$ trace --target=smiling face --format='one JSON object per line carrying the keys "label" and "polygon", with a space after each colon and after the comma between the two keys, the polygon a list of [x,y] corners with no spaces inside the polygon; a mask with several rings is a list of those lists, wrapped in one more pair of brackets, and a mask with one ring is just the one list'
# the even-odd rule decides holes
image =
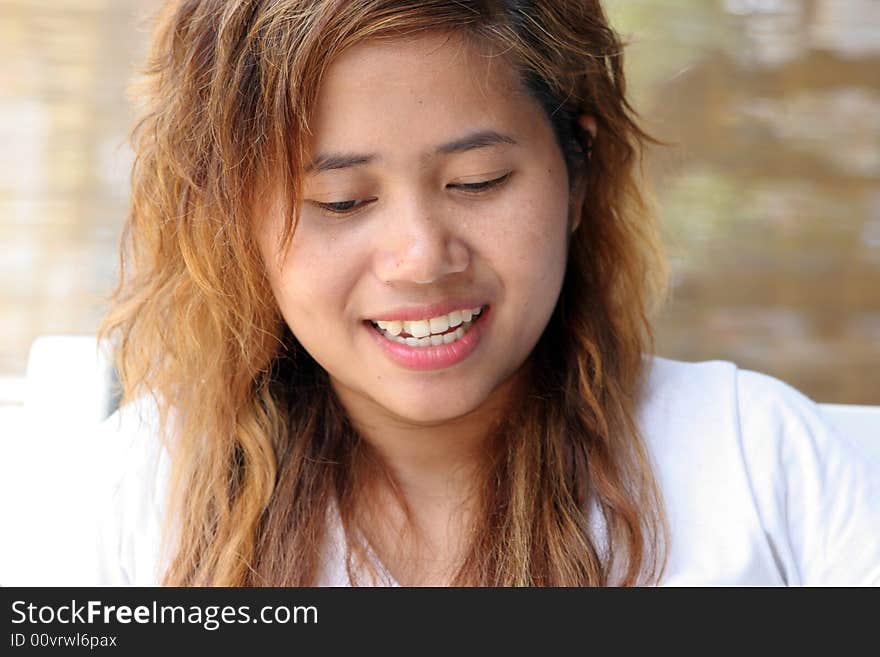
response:
{"label": "smiling face", "polygon": [[276,208],[263,211],[259,243],[281,313],[300,343],[328,373],[342,403],[415,424],[435,424],[458,418],[495,401],[525,361],[549,321],[563,282],[569,227],[569,185],[565,164],[549,121],[540,106],[520,89],[511,69],[501,58],[488,58],[455,37],[436,35],[416,39],[361,43],[330,65],[317,100],[300,220],[288,252],[278,250],[284,218]]}

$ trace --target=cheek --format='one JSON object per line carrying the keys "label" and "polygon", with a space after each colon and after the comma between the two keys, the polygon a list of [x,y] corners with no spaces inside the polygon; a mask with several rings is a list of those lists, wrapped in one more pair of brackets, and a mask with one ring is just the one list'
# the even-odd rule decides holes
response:
{"label": "cheek", "polygon": [[567,190],[563,187],[557,189],[556,181],[546,181],[550,184],[526,191],[509,205],[504,233],[497,235],[495,240],[497,257],[503,259],[509,277],[521,288],[532,291],[525,296],[527,303],[536,295],[552,297],[553,287],[560,285],[564,273],[568,236],[568,217]]}
{"label": "cheek", "polygon": [[346,302],[355,276],[353,272],[354,255],[345,253],[336,240],[322,235],[316,235],[301,224],[292,241],[290,248],[282,261],[276,253],[272,255],[269,278],[279,309],[293,332],[299,336],[310,332],[310,327],[322,325],[325,329],[333,324],[326,321],[332,317],[338,319],[345,309]]}

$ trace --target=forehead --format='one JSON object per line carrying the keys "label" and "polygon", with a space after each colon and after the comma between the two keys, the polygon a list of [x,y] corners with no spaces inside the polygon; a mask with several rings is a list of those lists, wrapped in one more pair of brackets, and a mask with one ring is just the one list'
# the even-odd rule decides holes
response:
{"label": "forehead", "polygon": [[375,83],[375,76],[387,77],[396,72],[401,78],[411,74],[439,74],[450,69],[460,72],[467,70],[479,77],[492,73],[513,80],[510,61],[498,52],[488,43],[469,38],[462,34],[446,32],[429,32],[413,36],[396,38],[392,37],[368,39],[350,47],[337,57],[330,68],[327,81],[334,77],[349,75],[354,78],[361,77]]}
{"label": "forehead", "polygon": [[365,41],[348,49],[328,68],[321,85],[312,121],[314,149],[354,147],[378,152],[385,151],[402,141],[411,147],[432,145],[443,142],[467,128],[503,126],[510,130],[527,127],[540,109],[528,95],[523,93],[515,70],[507,59],[468,42],[456,35],[429,34],[414,38]]}

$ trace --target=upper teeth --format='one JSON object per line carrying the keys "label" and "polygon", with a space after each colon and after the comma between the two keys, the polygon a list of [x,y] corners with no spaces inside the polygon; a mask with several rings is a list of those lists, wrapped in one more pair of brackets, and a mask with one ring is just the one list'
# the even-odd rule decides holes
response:
{"label": "upper teeth", "polygon": [[396,320],[390,321],[379,320],[374,322],[380,329],[388,331],[392,335],[396,336],[404,332],[416,338],[421,338],[444,333],[451,328],[455,328],[464,322],[469,322],[474,316],[478,316],[482,310],[480,306],[472,309],[455,310],[445,315],[421,320],[405,321]]}

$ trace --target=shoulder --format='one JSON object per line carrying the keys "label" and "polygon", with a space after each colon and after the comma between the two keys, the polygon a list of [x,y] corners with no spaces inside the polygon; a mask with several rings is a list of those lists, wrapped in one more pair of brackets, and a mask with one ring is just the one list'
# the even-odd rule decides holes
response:
{"label": "shoulder", "polygon": [[648,445],[660,458],[670,451],[685,450],[694,457],[699,453],[734,447],[738,418],[737,387],[738,369],[733,363],[722,361],[691,363],[655,357],[645,359],[646,373],[638,411],[639,423]]}
{"label": "shoulder", "polygon": [[880,521],[880,469],[859,445],[830,426],[817,404],[791,386],[771,376],[739,368],[728,362],[687,363],[650,357],[639,421],[667,504],[673,536],[673,555],[680,559],[671,569],[681,575],[702,562],[701,578],[678,580],[684,582],[704,581],[708,573],[719,583],[766,583],[833,584],[880,582],[880,542],[874,529]]}
{"label": "shoulder", "polygon": [[792,386],[774,377],[758,372],[740,368],[728,361],[684,362],[657,357],[646,358],[646,374],[640,409],[644,428],[651,429],[653,424],[660,424],[667,430],[670,424],[690,435],[711,423],[718,431],[720,421],[731,436],[743,441],[746,448],[751,449],[771,441],[818,442],[836,441],[845,443],[847,448],[861,449],[850,438],[837,434],[829,424],[817,403]]}
{"label": "shoulder", "polygon": [[707,410],[711,410],[721,405],[732,403],[738,368],[732,363],[725,361],[686,362],[657,357],[644,357],[646,373],[643,394],[642,410],[648,412],[680,410],[681,405],[693,407],[700,403],[712,402]]}
{"label": "shoulder", "polygon": [[100,511],[98,549],[99,554],[98,581],[103,584],[148,585],[157,584],[162,525],[165,511],[169,468],[169,455],[161,440],[158,405],[151,397],[142,397],[119,409],[102,424],[99,431],[99,439],[104,455],[101,466],[104,473],[102,487],[106,491],[104,508]]}
{"label": "shoulder", "polygon": [[875,465],[876,459],[855,439],[837,430],[830,422],[817,403],[789,384],[763,373],[740,368],[728,361],[686,362],[655,357],[646,359],[647,372],[640,410],[643,431],[652,435],[658,427],[668,435],[673,430],[684,438],[705,442],[705,432],[734,439],[751,466],[761,466],[761,460],[774,459],[794,451],[831,458],[849,458]]}
{"label": "shoulder", "polygon": [[167,453],[162,443],[160,432],[158,403],[152,398],[145,395],[118,409],[102,423],[99,429],[99,438],[108,455],[108,485],[114,488],[136,484],[149,484],[155,482]]}
{"label": "shoulder", "polygon": [[740,371],[738,388],[741,439],[755,497],[763,502],[761,509],[765,525],[776,528],[785,535],[798,581],[804,584],[855,585],[863,584],[880,585],[880,473],[880,466],[865,446],[832,425],[813,401],[798,391],[771,377],[756,372]]}

